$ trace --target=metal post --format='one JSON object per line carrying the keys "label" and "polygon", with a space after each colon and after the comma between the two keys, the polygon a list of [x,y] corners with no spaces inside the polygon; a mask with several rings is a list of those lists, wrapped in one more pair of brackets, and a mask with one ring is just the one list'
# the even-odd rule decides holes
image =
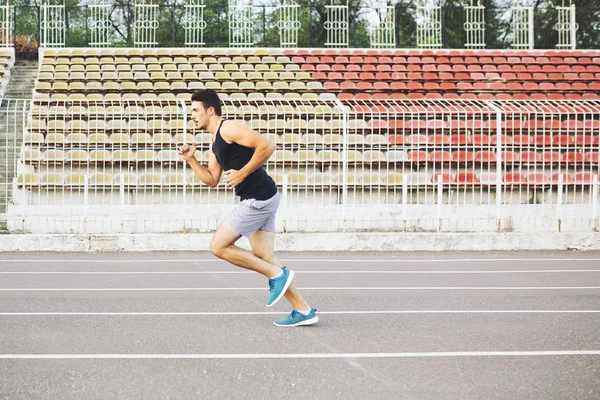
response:
{"label": "metal post", "polygon": [[437,185],[437,214],[438,224],[437,231],[441,233],[442,223],[442,210],[441,206],[442,202],[442,179],[439,179]]}
{"label": "metal post", "polygon": [[[180,101],[183,119],[184,123],[183,125],[183,129],[184,145],[186,141],[187,129],[187,123],[184,122],[187,120],[187,109],[185,101],[181,98]],[[182,198],[183,196],[183,203],[186,204],[186,197],[187,181],[186,176],[187,162],[184,160],[182,160],[182,173],[184,174],[183,193]]]}
{"label": "metal post", "polygon": [[533,7],[529,7],[528,10],[528,39],[529,49],[532,50],[534,49],[534,11]]}
{"label": "metal post", "polygon": [[407,176],[404,172],[402,175],[402,209],[403,231],[406,232],[406,208],[407,204],[408,188],[408,178]]}
{"label": "metal post", "polygon": [[561,232],[562,207],[563,197],[563,175],[562,171],[559,175],[558,191],[557,196],[557,228],[558,232]]}
{"label": "metal post", "polygon": [[593,178],[592,191],[592,210],[593,226],[593,230],[594,232],[598,232],[598,191],[599,187],[598,182],[598,176],[594,174]]}
{"label": "metal post", "polygon": [[574,50],[576,49],[576,31],[577,25],[576,27],[575,3],[571,4],[570,27],[570,29],[571,49]]}

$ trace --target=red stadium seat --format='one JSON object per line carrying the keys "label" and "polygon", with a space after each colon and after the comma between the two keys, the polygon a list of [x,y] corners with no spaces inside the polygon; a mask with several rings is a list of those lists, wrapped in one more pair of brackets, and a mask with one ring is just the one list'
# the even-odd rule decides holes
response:
{"label": "red stadium seat", "polygon": [[451,134],[450,137],[451,144],[455,146],[460,146],[469,145],[472,143],[470,138],[465,134]]}
{"label": "red stadium seat", "polygon": [[551,180],[550,179],[545,173],[541,172],[532,172],[527,175],[527,180],[530,185],[534,185],[536,186],[543,185],[547,185],[551,184]]}
{"label": "red stadium seat", "polygon": [[390,144],[390,145],[394,146],[399,145],[404,145],[405,143],[404,136],[399,134],[391,134],[388,136],[388,140]]}
{"label": "red stadium seat", "polygon": [[594,137],[590,135],[575,135],[574,140],[576,146],[590,146],[594,144]]}
{"label": "red stadium seat", "polygon": [[453,158],[451,153],[449,151],[439,150],[435,150],[430,153],[429,158],[429,162],[436,163],[447,163],[451,162]]}
{"label": "red stadium seat", "polygon": [[508,145],[512,145],[513,143],[512,139],[511,137],[506,135],[501,135],[499,139],[497,135],[492,135],[490,138],[490,144],[495,146],[496,145],[500,142],[500,144]]}
{"label": "red stadium seat", "polygon": [[406,143],[410,145],[416,146],[423,145],[427,145],[429,140],[427,135],[419,134],[413,134],[405,138]]}
{"label": "red stadium seat", "polygon": [[565,152],[562,156],[562,162],[570,164],[581,163],[585,161],[584,155],[582,153],[578,152]]}
{"label": "red stadium seat", "polygon": [[429,144],[439,146],[443,145],[444,146],[450,145],[450,141],[448,137],[446,135],[438,134],[433,134],[435,135],[430,135],[429,140]]}
{"label": "red stadium seat", "polygon": [[585,161],[594,164],[600,164],[600,152],[596,151],[592,151],[594,152],[587,152],[585,155]]}
{"label": "red stadium seat", "polygon": [[506,150],[501,152],[501,159],[503,163],[517,163],[521,160],[519,154],[512,151],[511,151]]}
{"label": "red stadium seat", "polygon": [[453,154],[453,161],[459,163],[466,163],[473,162],[475,159],[472,152],[459,150],[460,151],[455,151]]}
{"label": "red stadium seat", "polygon": [[573,184],[574,180],[573,176],[569,173],[563,172],[554,172],[553,174],[552,172],[550,179],[552,184],[554,185],[558,185],[560,181],[560,177],[562,176],[563,182],[563,184]]}
{"label": "red stadium seat", "polygon": [[542,159],[543,163],[557,163],[561,161],[562,157],[560,153],[556,151],[546,151],[542,153]]}
{"label": "red stadium seat", "polygon": [[432,179],[432,183],[437,184],[440,182],[443,184],[451,184],[456,183],[456,179],[453,175],[452,173],[446,172],[440,172],[442,173],[437,173],[433,174]]}
{"label": "red stadium seat", "polygon": [[523,185],[528,183],[527,179],[522,173],[516,172],[508,172],[504,174],[503,178],[503,182],[508,185],[511,186],[518,186]]}
{"label": "red stadium seat", "polygon": [[456,183],[461,184],[479,184],[479,180],[476,174],[472,172],[458,172],[456,175]]}
{"label": "red stadium seat", "polygon": [[420,150],[413,150],[408,152],[408,158],[411,162],[416,163],[424,163],[428,161],[428,156],[426,151]]}
{"label": "red stadium seat", "polygon": [[597,182],[597,175],[596,175],[591,172],[584,171],[584,172],[580,171],[575,173],[573,178],[574,182],[574,184],[585,185],[589,185],[593,184],[595,179],[594,180],[595,177]]}
{"label": "red stadium seat", "polygon": [[477,134],[473,135],[472,140],[473,145],[478,146],[486,146],[490,144],[490,139],[488,135],[482,134]]}
{"label": "red stadium seat", "polygon": [[553,139],[553,144],[558,146],[569,147],[574,146],[575,143],[571,136],[567,135],[555,135]]}
{"label": "red stadium seat", "polygon": [[484,150],[480,150],[475,153],[475,157],[474,160],[478,163],[496,163],[497,159],[495,153],[492,151]]}
{"label": "red stadium seat", "polygon": [[551,146],[553,141],[551,136],[549,135],[541,134],[535,136],[535,145],[538,146]]}
{"label": "red stadium seat", "polygon": [[520,157],[521,162],[525,164],[535,164],[540,163],[542,162],[542,158],[540,154],[540,153],[533,151],[524,151],[526,152],[521,152]]}
{"label": "red stadium seat", "polygon": [[527,135],[514,135],[512,138],[512,143],[516,146],[529,146],[531,143],[531,137]]}

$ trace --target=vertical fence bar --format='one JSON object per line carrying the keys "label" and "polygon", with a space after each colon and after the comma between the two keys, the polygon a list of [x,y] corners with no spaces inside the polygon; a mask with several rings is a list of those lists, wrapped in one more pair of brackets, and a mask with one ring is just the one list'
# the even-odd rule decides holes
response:
{"label": "vertical fence bar", "polygon": [[576,48],[576,31],[578,27],[576,23],[576,16],[575,3],[571,4],[570,15],[570,48],[573,50],[577,49]]}

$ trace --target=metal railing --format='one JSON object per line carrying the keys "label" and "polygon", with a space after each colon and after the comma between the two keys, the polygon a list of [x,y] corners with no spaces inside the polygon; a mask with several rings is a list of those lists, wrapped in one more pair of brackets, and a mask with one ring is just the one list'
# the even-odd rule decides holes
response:
{"label": "metal railing", "polygon": [[[279,231],[485,231],[596,231],[598,227],[598,191],[600,123],[600,101],[464,101],[455,100],[339,101],[283,99],[223,100],[223,116],[241,121],[270,139],[278,148],[264,166],[283,194],[277,222]],[[214,229],[238,200],[222,184],[213,189],[202,184],[176,153],[182,143],[198,143],[197,158],[206,164],[211,144],[211,134],[198,131],[188,119],[189,105],[183,100],[167,102],[149,98],[130,102],[55,102],[32,104],[3,99],[0,117],[10,125],[4,151],[7,155],[4,169],[15,172],[5,182],[6,217],[10,232],[146,232],[205,231]]]}
{"label": "metal railing", "polygon": [[380,47],[413,48],[417,47],[472,48],[484,47],[489,49],[517,47],[554,48],[563,46],[562,36],[570,45],[579,48],[599,48],[591,21],[571,13],[578,25],[578,31],[570,30],[560,37],[552,29],[533,31],[533,25],[551,25],[559,28],[568,26],[559,21],[557,8],[541,6],[523,14],[507,5],[492,8],[478,9],[476,19],[471,9],[457,4],[447,4],[433,12],[431,8],[417,8],[417,3],[395,5],[388,7],[347,7],[341,16],[332,14],[328,20],[326,6],[295,6],[293,18],[276,5],[253,5],[245,10],[242,19],[231,19],[227,9],[213,3],[174,4],[168,2],[152,7],[152,12],[144,18],[139,6],[133,3],[112,6],[99,12],[98,5],[69,5],[56,15],[39,6],[11,6],[0,15],[10,27],[5,29],[2,40],[13,43],[25,37],[47,46],[54,45],[58,47],[119,46],[131,47],[136,43],[160,47],[195,46],[220,47],[239,46],[240,34],[244,44],[251,43],[263,47],[327,47],[327,42],[355,48]]}

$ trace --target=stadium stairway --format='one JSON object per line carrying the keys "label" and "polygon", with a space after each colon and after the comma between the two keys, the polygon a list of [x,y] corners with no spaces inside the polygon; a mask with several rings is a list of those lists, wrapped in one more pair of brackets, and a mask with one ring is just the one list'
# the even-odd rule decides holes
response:
{"label": "stadium stairway", "polygon": [[[15,138],[11,136],[14,132],[6,127],[19,126],[23,126],[23,114],[8,111],[14,109],[15,104],[4,100],[0,106],[0,161],[0,203],[0,215],[5,213],[7,205],[11,200],[13,191],[9,190],[11,181],[15,175],[15,157],[17,153],[14,147],[20,147],[22,143],[22,136],[19,135]],[[31,99],[39,67],[37,61],[19,60],[12,66],[9,84],[5,93],[5,98],[14,99]],[[0,216],[0,233],[7,233],[6,220]]]}
{"label": "stadium stairway", "polygon": [[32,97],[33,91],[38,73],[39,65],[37,61],[23,60],[18,60],[12,68],[10,82],[7,88],[5,95],[6,98],[17,99],[31,99]]}

